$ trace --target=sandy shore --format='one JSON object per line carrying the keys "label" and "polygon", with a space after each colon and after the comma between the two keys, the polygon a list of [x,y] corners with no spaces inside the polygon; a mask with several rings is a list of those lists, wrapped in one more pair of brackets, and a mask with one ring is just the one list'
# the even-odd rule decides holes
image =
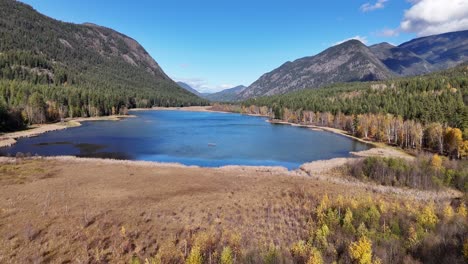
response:
{"label": "sandy shore", "polygon": [[84,118],[68,118],[63,121],[65,122],[60,122],[49,124],[33,125],[25,130],[18,131],[9,133],[5,133],[0,135],[0,147],[7,147],[12,145],[16,143],[17,139],[27,137],[34,137],[44,133],[80,126],[82,124],[79,122],[94,121],[117,121],[123,118],[135,117],[131,115],[113,115],[111,116],[94,117]]}

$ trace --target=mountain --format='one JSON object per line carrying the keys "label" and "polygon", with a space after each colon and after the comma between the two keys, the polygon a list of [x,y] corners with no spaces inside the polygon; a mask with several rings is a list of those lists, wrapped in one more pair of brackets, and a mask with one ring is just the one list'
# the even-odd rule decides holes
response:
{"label": "mountain", "polygon": [[182,82],[178,81],[180,82],[177,82],[178,85],[184,89],[200,97],[202,97],[202,94],[196,90],[186,83]]}
{"label": "mountain", "polygon": [[436,35],[419,38],[403,43],[399,47],[410,51],[416,54],[434,66],[434,70],[448,69],[468,60],[468,30],[464,31],[452,32]]}
{"label": "mountain", "polygon": [[231,102],[239,100],[239,96],[238,98],[239,93],[243,91],[246,87],[246,86],[241,85],[231,88],[225,89],[221,91],[213,93],[201,93],[196,90],[186,83],[182,82],[177,82],[178,85],[188,91],[200,97],[216,102]]}
{"label": "mountain", "polygon": [[423,58],[409,50],[404,48],[394,46],[388,43],[382,43],[370,46],[371,51],[393,72],[398,75],[405,76],[417,75],[421,74],[428,73],[435,70],[434,66]]}
{"label": "mountain", "polygon": [[383,63],[391,70],[395,73],[401,76],[407,76],[418,75],[444,69],[448,69],[468,60],[468,30],[466,31],[452,32],[436,35],[419,38],[406,42],[398,46],[394,46],[387,43],[382,43],[371,46],[370,48]]}
{"label": "mountain", "polygon": [[243,85],[240,85],[235,87],[223,90],[219,92],[209,94],[202,96],[205,98],[211,101],[220,102],[231,102],[238,101],[239,99],[239,95],[242,91],[246,89],[247,87]]}
{"label": "mountain", "polygon": [[[47,114],[51,105],[67,110],[65,116],[80,116],[103,115],[119,112],[123,109],[137,107],[149,107],[155,105],[173,106],[206,104],[208,102],[182,89],[166,75],[159,65],[137,41],[117,31],[90,23],[81,24],[65,23],[40,14],[30,6],[14,0],[0,0],[0,89],[8,90],[13,81],[24,83],[24,100],[11,100],[11,98],[2,98],[7,105],[2,107],[10,109],[26,109],[29,101],[37,100],[37,105],[44,106]],[[37,94],[32,100],[28,99],[31,94]],[[46,120],[52,120],[56,117],[46,116]]]}
{"label": "mountain", "polygon": [[239,95],[242,99],[286,93],[307,88],[318,88],[325,85],[342,82],[382,80],[399,76],[411,76],[424,74],[439,70],[447,69],[468,61],[468,30],[464,31],[453,32],[414,39],[397,46],[385,42],[368,47],[356,40],[351,40],[332,47],[314,56],[302,58],[292,62],[287,62],[278,68],[262,76]]}
{"label": "mountain", "polygon": [[268,95],[281,94],[310,87],[320,87],[329,84],[339,82],[368,81],[388,79],[394,75],[379,59],[370,49],[358,40],[350,40],[332,47],[314,56],[302,58],[292,62],[287,62],[278,68],[266,74],[261,77],[241,93],[240,97],[244,99],[248,98]]}

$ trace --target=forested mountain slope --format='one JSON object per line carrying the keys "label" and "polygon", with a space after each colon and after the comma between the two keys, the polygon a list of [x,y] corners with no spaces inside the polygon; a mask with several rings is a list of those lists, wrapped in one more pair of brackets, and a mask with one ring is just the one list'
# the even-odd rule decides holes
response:
{"label": "forested mountain slope", "polygon": [[399,45],[400,48],[410,51],[424,59],[432,65],[435,71],[436,70],[446,69],[457,65],[468,60],[468,30],[451,32],[414,39]]}
{"label": "forested mountain slope", "polygon": [[265,74],[252,84],[239,95],[243,99],[260,96],[280,94],[307,88],[317,88],[331,83],[340,82],[365,81],[380,80],[389,78],[393,75],[381,61],[373,54],[371,50],[358,40],[351,40],[332,47],[315,56],[302,58],[292,62],[288,62],[276,69],[270,72]]}
{"label": "forested mountain slope", "polygon": [[422,76],[400,78],[385,81],[360,83],[343,83],[317,89],[304,90],[287,94],[255,98],[245,101],[240,109],[230,105],[215,105],[219,110],[230,111],[240,111],[244,113],[267,115],[273,118],[288,122],[336,128],[347,131],[351,135],[399,146],[403,148],[414,149],[428,149],[454,157],[468,157],[468,65],[464,64],[455,68]]}
{"label": "forested mountain slope", "polygon": [[182,82],[178,81],[180,82],[177,82],[178,85],[184,89],[200,97],[203,95],[200,93],[189,85],[189,84]]}
{"label": "forested mountain slope", "polygon": [[236,101],[240,98],[238,97],[241,92],[247,88],[243,85],[240,85],[235,87],[226,89],[223,90],[215,93],[204,95],[203,97],[210,100],[210,101],[221,102],[231,102]]}
{"label": "forested mountain slope", "polygon": [[[1,111],[0,128],[7,129],[11,124],[7,117],[22,114],[24,120],[15,120],[15,124],[25,121],[31,123],[50,121],[57,119],[57,117],[106,115],[121,112],[125,109],[135,107],[149,107],[154,105],[173,106],[206,104],[206,101],[182,89],[166,75],[153,58],[133,39],[111,29],[87,23],[82,25],[61,22],[40,14],[29,6],[13,0],[0,0],[0,107]],[[31,106],[39,116],[28,115],[25,110]]]}
{"label": "forested mountain slope", "polygon": [[282,94],[303,89],[319,88],[328,85],[341,82],[370,81],[387,79],[396,77],[420,75],[456,66],[468,61],[468,30],[464,31],[452,32],[414,39],[397,46],[385,42],[368,47],[356,40],[351,40],[332,47],[314,56],[301,58],[292,62],[288,62],[270,72],[263,75],[240,94],[241,99],[263,96]]}
{"label": "forested mountain slope", "polygon": [[247,106],[253,105],[270,107],[278,114],[283,107],[292,110],[300,110],[318,112],[328,112],[334,114],[341,113],[347,115],[354,115],[372,113],[381,113],[399,116],[406,120],[416,120],[424,123],[437,122],[464,130],[468,128],[468,64],[464,64],[454,68],[421,76],[400,78],[376,82],[361,82],[336,84],[318,89],[311,89],[280,95],[250,99],[243,103]]}

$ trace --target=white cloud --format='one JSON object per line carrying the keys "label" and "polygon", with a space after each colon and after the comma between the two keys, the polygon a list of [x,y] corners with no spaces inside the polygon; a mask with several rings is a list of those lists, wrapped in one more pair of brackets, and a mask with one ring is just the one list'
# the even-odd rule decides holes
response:
{"label": "white cloud", "polygon": [[365,3],[366,4],[361,5],[360,10],[363,12],[368,12],[373,11],[378,9],[382,9],[385,7],[385,3],[389,0],[376,0],[378,1],[373,4],[369,2]]}
{"label": "white cloud", "polygon": [[468,0],[413,0],[409,1],[414,5],[411,8],[405,11],[404,17],[400,25],[401,30],[408,32],[415,33],[419,36],[425,36],[434,34],[438,34],[446,32],[468,29]]}
{"label": "white cloud", "polygon": [[218,88],[225,89],[232,88],[235,86],[231,84],[222,84],[217,87]]}
{"label": "white cloud", "polygon": [[347,41],[355,39],[356,40],[358,40],[363,43],[366,44],[368,43],[367,37],[363,36],[360,36],[358,35],[356,36],[342,40],[343,41],[339,41],[331,45],[333,46],[341,44]]}
{"label": "white cloud", "polygon": [[212,85],[206,80],[201,78],[179,78],[175,77],[172,79],[178,82],[183,82],[191,86],[191,87],[199,92],[204,93],[211,93],[234,87],[235,85],[230,84],[226,84]]}

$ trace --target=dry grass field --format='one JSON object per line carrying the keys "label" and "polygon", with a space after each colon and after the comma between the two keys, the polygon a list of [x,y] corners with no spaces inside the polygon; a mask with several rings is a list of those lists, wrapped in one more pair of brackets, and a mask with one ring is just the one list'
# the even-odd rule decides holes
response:
{"label": "dry grass field", "polygon": [[403,201],[418,204],[410,198],[367,191],[366,185],[350,187],[343,183],[304,176],[282,170],[234,167],[214,169],[168,165],[149,165],[145,163],[119,162],[107,162],[95,160],[33,158],[29,159],[4,159],[0,166],[0,263],[99,263],[103,262],[126,263],[134,257],[143,260],[153,257],[163,248],[174,246],[186,257],[193,241],[201,234],[208,234],[221,244],[238,245],[246,250],[270,244],[278,245],[287,249],[296,241],[308,236],[309,228],[308,215],[312,214],[325,193],[332,199],[342,195],[346,200],[365,196],[375,200]]}

